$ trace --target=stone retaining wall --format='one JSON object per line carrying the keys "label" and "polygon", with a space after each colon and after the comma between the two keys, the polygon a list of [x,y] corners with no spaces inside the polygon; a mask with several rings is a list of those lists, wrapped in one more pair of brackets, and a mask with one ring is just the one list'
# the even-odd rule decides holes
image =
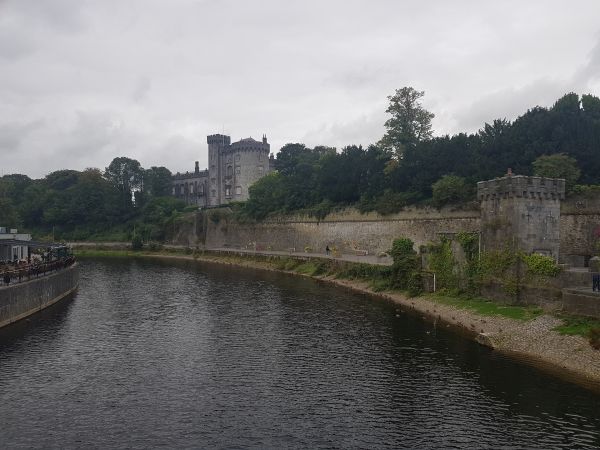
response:
{"label": "stone retaining wall", "polygon": [[26,317],[51,305],[75,291],[78,285],[78,264],[75,264],[55,273],[22,283],[0,287],[0,327],[2,327]]}

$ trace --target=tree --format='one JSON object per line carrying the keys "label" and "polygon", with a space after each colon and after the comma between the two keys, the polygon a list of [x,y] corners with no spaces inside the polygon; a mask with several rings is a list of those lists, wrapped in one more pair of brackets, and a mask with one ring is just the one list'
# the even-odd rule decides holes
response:
{"label": "tree", "polygon": [[452,175],[445,175],[432,185],[432,193],[434,205],[439,208],[447,204],[464,202],[470,200],[472,196],[472,189],[463,177]]}
{"label": "tree", "polygon": [[152,197],[159,197],[171,195],[172,185],[172,173],[165,167],[156,167],[154,166],[144,171],[144,189],[147,194]]}
{"label": "tree", "polygon": [[404,87],[400,89],[397,89],[394,95],[388,97],[390,102],[386,112],[392,116],[385,122],[386,132],[379,144],[385,149],[392,152],[400,159],[407,148],[414,148],[421,141],[432,138],[431,121],[435,115],[422,107],[420,100],[424,95],[424,91],[418,91],[411,87]]}
{"label": "tree", "polygon": [[565,178],[567,190],[571,190],[579,178],[581,173],[577,165],[577,161],[573,158],[561,153],[558,154],[546,155],[541,156],[534,160],[532,164],[534,175],[542,177],[555,178]]}
{"label": "tree", "polygon": [[104,177],[121,192],[125,203],[130,204],[132,200],[133,193],[141,189],[143,181],[143,169],[138,161],[127,157],[118,157],[113,159],[109,166],[105,170]]}

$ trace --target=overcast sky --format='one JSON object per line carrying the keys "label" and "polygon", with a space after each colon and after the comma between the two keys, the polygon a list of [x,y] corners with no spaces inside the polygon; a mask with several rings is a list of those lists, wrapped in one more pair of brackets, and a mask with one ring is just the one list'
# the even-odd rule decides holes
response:
{"label": "overcast sky", "polygon": [[0,0],[0,174],[21,173],[37,178],[57,169],[105,168],[115,156],[127,156],[139,160],[143,166],[164,165],[174,172],[192,170],[195,159],[205,168],[207,159],[206,135],[225,131],[235,140],[250,136],[258,139],[266,132],[273,152],[288,142],[335,146],[375,143],[383,134],[387,96],[405,85],[425,91],[424,106],[436,115],[433,124],[436,135],[476,130],[496,118],[513,119],[535,105],[549,106],[566,92],[600,94],[600,0],[480,1],[312,0]]}

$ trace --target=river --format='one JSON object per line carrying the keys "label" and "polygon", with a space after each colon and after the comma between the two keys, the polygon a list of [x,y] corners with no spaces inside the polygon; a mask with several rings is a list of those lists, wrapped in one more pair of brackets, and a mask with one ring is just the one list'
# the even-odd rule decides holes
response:
{"label": "river", "polygon": [[1,448],[148,447],[190,448],[591,448],[600,446],[600,396],[516,362],[438,326],[397,310],[395,305],[309,279],[261,271],[190,262],[116,258],[81,260],[81,283],[76,296],[32,318],[0,331],[0,444]]}

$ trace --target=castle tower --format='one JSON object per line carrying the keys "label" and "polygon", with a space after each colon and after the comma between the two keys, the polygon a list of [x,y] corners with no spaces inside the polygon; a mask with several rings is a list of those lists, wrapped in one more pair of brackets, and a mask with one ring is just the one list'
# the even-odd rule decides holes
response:
{"label": "castle tower", "polygon": [[565,179],[560,179],[512,175],[509,168],[509,173],[504,177],[477,183],[477,197],[481,206],[481,234],[482,250],[500,250],[508,247],[521,250],[529,254],[539,253],[551,256],[558,262],[560,238],[560,201],[565,198]]}
{"label": "castle tower", "polygon": [[223,178],[221,168],[223,164],[224,152],[229,146],[231,142],[230,136],[220,134],[208,135],[207,140],[209,152],[209,165],[208,170],[209,174],[208,187],[208,200],[207,204],[211,206],[216,206],[224,203],[224,199],[222,193]]}

